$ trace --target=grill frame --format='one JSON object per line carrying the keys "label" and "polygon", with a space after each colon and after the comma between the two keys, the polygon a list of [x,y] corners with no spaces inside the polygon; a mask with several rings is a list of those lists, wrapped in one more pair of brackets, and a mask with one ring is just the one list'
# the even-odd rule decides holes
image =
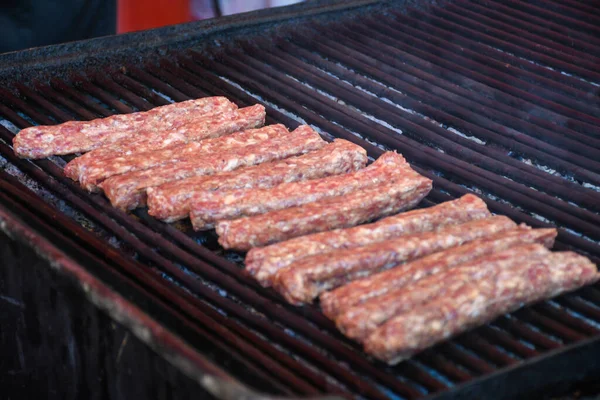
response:
{"label": "grill frame", "polygon": [[[56,77],[67,77],[92,69],[105,67],[114,63],[133,64],[148,57],[162,55],[167,50],[195,47],[200,48],[210,40],[225,40],[241,33],[255,33],[267,28],[271,29],[282,23],[293,23],[312,18],[325,19],[338,18],[357,9],[367,9],[383,7],[392,0],[354,0],[343,2],[336,0],[313,0],[306,3],[300,3],[289,6],[272,8],[188,23],[123,34],[116,36],[109,36],[0,54],[0,85],[5,86],[13,82],[32,83],[36,80],[49,79]],[[418,1],[410,0],[402,0],[403,3],[418,5]]]}
{"label": "grill frame", "polygon": [[[15,65],[18,59],[27,60],[26,65],[37,64],[37,67],[27,68],[31,76],[21,75],[11,77],[11,82],[16,82],[18,78],[24,78],[22,82],[15,83],[14,89],[28,100],[25,101],[13,95],[11,91],[1,90],[0,97],[5,102],[12,102],[16,108],[32,109],[30,104],[34,103],[47,111],[46,115],[32,115],[31,111],[27,113],[41,123],[53,123],[47,115],[62,120],[67,120],[75,117],[90,118],[92,112],[103,114],[111,111],[83,100],[85,107],[81,107],[66,95],[76,93],[80,90],[90,93],[118,112],[129,112],[134,107],[142,109],[165,102],[161,97],[148,91],[148,87],[154,87],[178,101],[193,97],[211,94],[224,94],[236,99],[241,104],[256,101],[249,95],[231,85],[224,85],[224,81],[210,75],[206,69],[202,69],[205,65],[218,67],[225,71],[235,71],[239,74],[240,68],[232,69],[231,65],[235,65],[230,55],[249,57],[242,51],[265,42],[261,38],[245,43],[232,41],[241,30],[255,32],[263,28],[279,34],[300,21],[309,18],[316,19],[324,25],[345,17],[347,13],[357,14],[366,10],[373,12],[385,8],[389,2],[361,1],[341,6],[327,0],[316,5],[251,14],[224,20],[213,26],[213,22],[200,23],[196,26],[190,25],[179,27],[160,29],[151,33],[134,34],[119,40],[109,38],[83,43],[36,50],[22,54],[17,53],[4,56]],[[469,356],[468,352],[450,345],[441,353],[427,352],[419,360],[435,366],[448,374],[454,374],[455,381],[470,380],[465,383],[455,385],[443,394],[432,394],[430,398],[451,398],[469,393],[474,396],[476,395],[489,397],[490,389],[502,387],[507,376],[522,373],[533,366],[545,371],[551,370],[553,361],[565,356],[565,362],[576,367],[581,360],[578,356],[585,357],[586,349],[589,351],[588,356],[598,349],[598,337],[559,347],[532,360],[521,361],[509,354],[503,354],[489,344],[488,336],[484,339],[478,334],[467,334],[463,339],[465,348],[479,350],[485,355],[478,363],[473,360],[465,361],[471,368],[488,369],[490,364],[508,365],[489,375],[473,379],[473,371],[464,371],[448,364],[447,354],[452,359]],[[110,213],[101,223],[112,226],[126,236],[131,236],[129,240],[137,244],[135,236],[153,241],[158,240],[156,232],[164,233],[170,238],[166,249],[161,250],[175,255],[186,264],[201,266],[193,256],[197,256],[204,263],[208,263],[225,271],[225,275],[212,275],[220,280],[235,288],[243,287],[246,298],[255,299],[251,302],[261,303],[262,299],[279,301],[277,296],[269,292],[263,292],[257,297],[248,289],[257,289],[257,285],[250,280],[241,277],[233,264],[229,264],[222,258],[211,252],[203,250],[185,234],[172,227],[162,227],[158,222],[151,219],[143,212],[137,212],[136,216],[142,221],[142,225],[138,226],[125,215],[111,210],[95,196],[89,205],[84,201],[88,198],[80,192],[74,184],[58,179],[57,183],[47,180],[46,184],[81,208],[87,208],[97,214],[98,210]],[[297,324],[308,323],[297,317],[304,314],[314,324],[326,333],[319,336],[318,342],[331,344],[338,340],[345,346],[346,342],[333,332],[332,325],[312,308],[290,312],[290,307],[283,306],[270,315],[280,318],[306,334],[319,332]],[[159,66],[142,63],[142,68],[131,67],[131,58],[128,59],[126,70],[127,74],[120,74],[116,71],[114,77],[109,78],[94,76],[94,72],[89,72],[89,68],[103,66],[102,59],[118,63],[125,49],[140,41],[150,44],[134,56],[145,60],[160,57],[162,62]],[[216,38],[224,38],[235,48],[224,48],[213,52],[202,47],[203,53],[190,53],[181,55],[179,48],[201,38],[208,42]],[[446,384],[426,375],[427,369],[418,364],[409,363],[402,366],[404,374],[436,390],[442,390]],[[412,145],[400,138],[385,136],[388,132],[365,120],[364,127],[373,128],[373,137],[380,142],[386,142],[390,145],[396,147],[401,145],[408,149],[409,157],[419,159],[415,149],[409,149]],[[336,352],[343,355],[343,359],[359,361],[364,369],[381,381],[392,384],[389,379],[376,370],[378,366],[371,366],[357,357],[356,346],[350,346],[349,350],[337,343]],[[511,320],[505,322],[514,329],[519,326],[527,331],[527,323],[532,320],[553,324],[545,318],[548,310],[543,311],[541,315],[536,307],[535,311],[528,312],[517,321],[520,325]],[[355,137],[336,125],[329,123],[325,124],[320,121],[324,118],[307,110],[304,114],[315,121],[319,121],[318,125],[335,134],[365,144],[362,140]],[[283,113],[268,107],[269,122],[284,122],[291,129],[300,123]],[[261,332],[267,332],[297,349],[302,349],[301,345],[290,339],[282,339],[276,329],[255,321]],[[280,105],[290,101],[288,97],[276,97],[271,88],[267,91],[257,87],[259,80],[248,80],[245,87],[261,91],[279,100],[274,102]],[[464,189],[448,181],[437,179],[438,184],[453,195],[464,193]],[[582,335],[561,325],[558,330],[567,342],[581,339]],[[517,394],[517,388],[531,390],[535,385],[530,382],[549,383],[548,379],[537,378],[532,376],[526,387],[520,387],[513,382],[510,386],[513,395]],[[493,210],[512,216],[519,215],[522,221],[525,215],[500,203],[495,203]],[[151,249],[147,249],[142,255],[151,262],[166,266],[163,255],[154,255]],[[35,58],[40,56],[40,52],[59,54],[55,59],[39,64]],[[22,118],[9,109],[1,109],[5,106],[0,101],[0,114],[11,116],[10,120],[17,121]],[[435,201],[442,201],[451,198],[443,191],[437,190],[429,198]],[[40,165],[52,171],[58,176],[59,170],[48,161],[34,162],[30,165]],[[86,52],[92,59],[80,53],[75,57],[65,56],[82,47],[90,46]],[[5,82],[16,67],[9,67],[0,71],[0,76]],[[367,385],[363,387],[358,386],[352,390],[362,390],[366,396],[377,395]],[[582,196],[577,199],[588,207],[593,206],[593,198],[586,199],[582,190]],[[201,289],[182,274],[176,276],[190,287]],[[51,87],[42,84],[50,72],[55,78]],[[422,172],[434,178],[429,168],[421,166],[422,162],[416,162]],[[309,69],[305,79],[317,82],[314,71]],[[171,38],[155,41],[160,32],[172,34]],[[64,87],[62,80],[65,76],[69,76],[69,81],[76,84],[72,87]],[[565,248],[574,244],[581,245],[581,240],[570,238],[571,242],[561,245]],[[585,375],[600,373],[598,366],[590,365],[590,369]],[[367,146],[371,155],[377,155],[381,150],[374,146]],[[255,62],[253,66],[256,71],[270,71],[265,67]],[[9,132],[0,126],[0,138],[9,138]],[[36,169],[27,164],[27,172],[36,177]],[[570,380],[583,377],[575,373],[562,378]],[[164,57],[165,50],[177,61],[179,65]],[[343,367],[334,372],[339,377],[345,374]],[[122,102],[114,93],[127,93]],[[201,32],[190,38],[191,33],[210,27],[206,32]],[[228,69],[218,65],[222,60],[227,60]],[[353,117],[352,113],[347,116],[339,114],[343,121]],[[312,105],[313,110],[322,104],[322,99]],[[154,233],[144,230],[140,226],[155,229]],[[50,98],[59,99],[60,104],[49,102]],[[27,162],[12,160],[21,167]],[[317,360],[320,356],[313,351],[311,357]],[[2,155],[7,153],[6,145],[0,144],[3,149]],[[488,327],[497,335],[505,333]],[[102,48],[105,44],[109,50],[102,54]],[[305,378],[310,378],[310,371],[305,371]],[[182,36],[187,36],[183,42],[176,39]],[[494,153],[492,148],[490,154],[499,157],[498,152]],[[548,349],[554,346],[551,342],[547,342]],[[532,219],[525,219],[525,223],[532,221],[541,225]],[[130,92],[122,91],[119,86],[130,90]],[[44,212],[40,214],[47,217],[50,212]],[[295,379],[288,375],[287,379],[291,382]],[[257,72],[252,72],[250,76],[257,77]],[[527,349],[520,348],[519,351],[527,353]],[[400,386],[396,384],[396,391],[400,392]],[[244,82],[244,76],[236,82]],[[292,87],[299,88],[299,84],[293,84]],[[316,30],[323,29],[323,26],[317,26]],[[84,68],[84,74],[80,73],[80,68]],[[298,388],[302,387],[303,383],[298,383]],[[228,327],[234,329],[235,323]],[[25,125],[27,121],[23,120],[21,124]],[[319,385],[328,385],[325,381]],[[427,200],[424,205],[431,205]],[[594,289],[593,296],[598,296]],[[218,301],[213,296],[211,301]],[[310,347],[303,348],[310,352]],[[213,318],[219,317],[213,313]],[[425,148],[420,145],[419,150]],[[502,395],[509,395],[506,391]],[[529,170],[533,177],[533,172]]]}

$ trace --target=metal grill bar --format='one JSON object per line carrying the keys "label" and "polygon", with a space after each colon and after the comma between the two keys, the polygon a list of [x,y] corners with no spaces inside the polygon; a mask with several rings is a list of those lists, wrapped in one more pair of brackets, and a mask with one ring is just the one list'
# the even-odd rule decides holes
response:
{"label": "metal grill bar", "polygon": [[566,342],[574,342],[583,339],[584,335],[577,333],[560,323],[543,316],[530,309],[518,311],[515,316],[524,321],[536,326],[541,327],[541,329],[558,336],[561,339]]}
{"label": "metal grill bar", "polygon": [[[600,53],[600,49],[593,42],[587,41],[579,41],[569,40],[569,36],[554,31],[562,27],[536,18],[533,23],[527,23],[527,19],[532,18],[526,14],[516,15],[510,12],[510,8],[499,5],[496,7],[503,12],[500,12],[492,9],[488,1],[480,2],[464,1],[462,0],[457,2],[463,9],[467,9],[480,15],[487,17],[486,21],[494,20],[503,22],[503,27],[507,25],[526,31],[531,32],[537,38],[548,38],[552,41],[580,51],[580,54],[592,54],[596,56]],[[592,37],[586,37],[587,40]]]}
{"label": "metal grill bar", "polygon": [[598,19],[580,12],[566,12],[568,8],[555,3],[554,6],[550,6],[545,2],[535,1],[530,4],[515,4],[518,3],[513,0],[510,2],[520,7],[526,10],[530,10],[534,13],[538,13],[549,19],[558,21],[568,26],[574,27],[580,30],[592,32],[596,35],[600,34],[600,28],[591,22]]}
{"label": "metal grill bar", "polygon": [[454,343],[447,343],[439,346],[435,349],[443,354],[450,360],[466,368],[471,371],[477,376],[493,372],[495,368],[487,362],[464,351]]}
{"label": "metal grill bar", "polygon": [[526,25],[534,25],[545,28],[552,32],[554,32],[561,37],[572,38],[572,42],[579,43],[590,43],[596,46],[600,46],[600,40],[588,31],[579,31],[559,23],[554,22],[554,20],[550,18],[542,18],[536,15],[532,12],[525,12],[503,4],[508,2],[506,2],[491,0],[485,0],[479,3],[488,8],[499,12],[503,15],[511,16],[518,20],[528,24]]}
{"label": "metal grill bar", "polygon": [[512,365],[518,362],[518,359],[509,355],[505,351],[501,351],[494,346],[489,344],[483,337],[475,333],[469,333],[464,335],[458,340],[460,344],[467,348],[468,348],[499,366],[505,366]]}
{"label": "metal grill bar", "polygon": [[[591,145],[597,147],[598,143],[587,135],[583,135],[568,129],[564,129],[561,133],[568,134],[564,136],[558,135],[552,131],[541,127],[548,128],[554,125],[541,118],[536,118],[534,113],[533,119],[539,127],[537,128],[532,124],[527,121],[532,118],[523,113],[515,112],[514,107],[505,107],[501,104],[491,109],[484,107],[477,103],[467,99],[475,97],[469,90],[462,90],[454,85],[447,85],[449,92],[441,89],[436,90],[434,93],[440,96],[444,95],[449,101],[458,97],[450,93],[455,92],[461,96],[463,102],[473,108],[473,111],[477,111],[477,115],[487,116],[489,119],[487,123],[485,118],[470,115],[469,113],[461,112],[458,113],[461,117],[483,125],[493,130],[501,125],[493,121],[499,121],[515,129],[526,129],[539,139],[542,138],[547,141],[552,143],[559,137],[559,141],[564,143],[572,141],[579,141],[583,142],[587,139],[591,140]],[[373,45],[376,38],[379,47],[390,51],[386,54],[395,54],[397,41],[391,29],[386,29],[385,35],[380,35],[376,33],[367,35],[366,31],[357,24],[347,28],[340,28],[340,32],[356,41],[351,43],[362,42],[361,53],[371,55],[373,52],[373,47],[363,45]],[[435,79],[429,74],[420,73],[413,68],[411,73],[414,73],[427,76],[430,80],[440,82],[440,79]],[[492,99],[482,98],[486,105],[499,104]],[[512,138],[519,141],[523,141],[522,135],[513,135]],[[501,133],[509,134],[505,128],[500,130]],[[521,122],[514,117],[515,114],[520,115]],[[543,143],[538,140],[533,142],[538,146]],[[332,32],[336,38],[340,38],[339,34]],[[416,90],[413,88],[409,93],[413,94]],[[398,90],[404,91],[401,85]],[[595,133],[597,133],[597,127],[594,127]],[[572,143],[573,146],[577,146],[577,143]],[[324,33],[331,33],[329,30]],[[481,95],[475,98],[481,98]],[[401,76],[396,73],[396,76]]]}
{"label": "metal grill bar", "polygon": [[593,326],[578,318],[576,318],[569,314],[564,310],[557,307],[554,307],[549,304],[541,304],[534,308],[540,314],[542,314],[546,317],[551,318],[554,320],[559,320],[563,321],[566,325],[570,326],[577,330],[585,333],[591,335],[597,335],[600,331],[599,329]]}
{"label": "metal grill bar", "polygon": [[539,352],[527,346],[520,342],[515,338],[506,332],[488,326],[482,328],[484,335],[495,343],[502,346],[511,352],[523,358],[529,358],[534,356],[539,355]]}
{"label": "metal grill bar", "polygon": [[[471,10],[470,7],[463,2],[456,4],[448,4],[446,10],[450,11],[452,16],[458,13],[472,21],[476,21],[487,26],[495,28],[493,31],[489,30],[486,32],[495,33],[499,31],[503,32],[505,40],[509,41],[515,44],[533,51],[540,51],[567,62],[572,62],[573,58],[583,59],[591,63],[596,63],[600,61],[595,55],[574,49],[568,45],[564,45],[557,41],[549,40],[547,36],[529,33],[527,29],[521,29],[511,24],[504,23]],[[471,21],[470,25],[475,29],[479,26]],[[481,8],[474,7],[475,11]],[[493,35],[497,38],[502,36]]]}
{"label": "metal grill bar", "polygon": [[[499,90],[509,93],[560,114],[592,125],[597,124],[597,111],[587,105],[574,99],[569,99],[562,95],[546,88],[554,88],[558,86],[559,90],[568,90],[556,83],[567,79],[558,80],[557,72],[531,64],[531,68],[536,67],[535,72],[540,75],[552,75],[555,82],[549,79],[542,79],[524,71],[517,70],[511,74],[511,65],[522,68],[529,63],[509,54],[500,52],[491,47],[481,45],[477,42],[470,40],[463,42],[455,37],[453,29],[439,27],[424,20],[418,20],[402,14],[394,13],[394,18],[397,22],[393,26],[393,31],[397,39],[403,41],[402,45],[394,44],[400,49],[417,54],[426,60],[430,60],[435,64],[455,71],[466,77],[474,79]],[[544,87],[537,86],[526,80],[531,79],[535,82],[543,83]],[[454,42],[460,43],[459,47]]]}
{"label": "metal grill bar", "polygon": [[[420,88],[426,89],[430,86],[423,82],[432,82],[435,86],[427,91],[434,93],[443,93],[436,87],[440,87],[464,97],[476,99],[486,105],[491,106],[524,120],[540,125],[548,127],[549,122],[536,117],[535,106],[526,103],[518,98],[511,95],[504,95],[502,91],[493,89],[469,78],[465,78],[447,69],[434,68],[443,79],[424,71],[432,70],[431,64],[425,60],[397,50],[397,46],[391,47],[380,42],[380,46],[385,49],[385,53],[373,51],[372,42],[370,47],[368,42],[363,44],[353,40],[352,38],[364,41],[364,36],[355,36],[350,32],[346,32],[351,38],[337,43],[324,39],[320,44],[304,37],[304,43],[311,43],[319,52],[333,55],[355,69],[382,82],[390,84],[390,79],[399,80],[405,80],[409,83],[418,82]],[[526,153],[536,152],[537,150],[521,146],[519,150]],[[565,118],[551,113],[553,120],[560,121]],[[411,61],[411,66],[399,61],[398,58]],[[563,131],[567,137],[572,137],[568,128]],[[417,49],[414,53],[426,57],[428,56]],[[341,38],[333,31],[327,31],[337,39]],[[410,76],[419,77],[419,81],[410,80]],[[385,64],[373,63],[373,59],[381,61]],[[506,108],[499,100],[511,106]],[[561,124],[557,124],[557,129],[562,129]],[[461,82],[467,88],[461,89]],[[343,51],[337,51],[335,47],[339,47]],[[517,111],[519,110],[528,110],[531,112]],[[387,54],[395,55],[398,57],[392,57]],[[448,98],[452,100],[455,96]],[[591,128],[597,130],[596,126]],[[477,92],[472,91],[477,88]]]}
{"label": "metal grill bar", "polygon": [[[148,89],[148,87],[143,85],[126,75],[121,73],[117,73],[115,74],[111,74],[111,78],[115,80],[115,82],[122,86],[126,89],[131,91],[137,95],[145,99],[150,102],[154,105],[159,106],[170,104],[165,98],[160,96],[155,92]],[[127,92],[126,90],[123,92]]]}
{"label": "metal grill bar", "polygon": [[[471,90],[467,90],[441,79],[421,68],[415,68],[409,65],[398,62],[387,54],[394,54],[396,48],[381,44],[382,49],[389,50],[384,53],[374,51],[373,48],[348,39],[355,34],[349,31],[343,46],[331,40],[324,39],[317,44],[305,36],[297,36],[293,38],[302,42],[308,48],[313,47],[321,53],[335,55],[336,59],[342,60],[356,71],[363,73],[404,93],[410,94],[430,103],[433,94],[452,102],[458,99],[477,99],[475,110],[482,111],[488,115],[494,120],[499,121],[508,118],[508,122],[518,129],[525,127],[535,130],[535,125],[553,129],[556,133],[563,133],[570,140],[579,140],[583,142],[590,137],[553,124],[548,121],[522,111],[515,106],[507,106],[491,99],[501,97],[501,93],[491,91],[487,88],[486,98],[479,96]],[[360,83],[361,87],[365,83],[370,86],[369,90],[377,94],[377,85],[332,63],[317,57],[313,54],[291,43],[283,42],[280,46],[288,51],[305,59],[318,66],[327,65],[326,69],[333,71],[339,76],[351,76]],[[408,97],[394,91],[380,89],[383,96],[395,96],[404,100],[411,109],[418,107],[418,103]],[[325,33],[337,39],[343,37],[335,32],[329,30]],[[479,87],[484,86],[473,81],[468,83],[471,89],[475,86]],[[447,120],[456,123],[462,122],[457,118]],[[541,132],[550,132],[542,128],[538,136],[545,137]],[[380,60],[386,64],[375,63],[374,59]]]}
{"label": "metal grill bar", "polygon": [[575,298],[571,296],[566,296],[558,300],[557,300],[559,304],[563,305],[571,309],[576,312],[581,314],[593,320],[598,324],[600,321],[600,310],[588,304],[580,298]]}
{"label": "metal grill bar", "polygon": [[[75,100],[86,107],[91,110],[99,116],[104,117],[112,115],[114,113],[107,108],[102,106],[97,102],[92,101],[89,96],[86,96],[72,87],[68,86],[67,84],[62,81],[54,78],[51,82],[51,86],[59,92],[66,96]],[[37,84],[36,87],[44,86],[43,84]]]}
{"label": "metal grill bar", "polygon": [[585,20],[589,20],[589,22],[599,22],[600,20],[597,16],[593,15],[589,15],[586,13],[593,13],[598,10],[596,10],[591,6],[584,3],[571,0],[565,0],[562,5],[560,2],[553,1],[563,8],[562,10],[554,8],[558,12],[563,12],[570,9],[571,11],[578,10],[572,15],[576,15],[579,18]]}
{"label": "metal grill bar", "polygon": [[562,344],[553,338],[543,335],[538,331],[533,329],[524,323],[513,318],[500,317],[494,324],[500,329],[504,329],[525,340],[533,344],[537,348],[547,350],[560,348]]}
{"label": "metal grill bar", "polygon": [[[453,12],[451,6],[448,8],[432,7],[426,16],[421,12],[415,10],[415,14],[441,25],[452,29],[462,35],[468,37],[476,37],[480,42],[530,60],[539,62],[545,65],[595,81],[600,81],[600,74],[596,74],[593,62],[598,59],[594,58],[582,57],[576,52],[577,59],[576,64],[572,58],[567,56],[574,53],[563,46],[555,45],[551,48],[540,45],[546,41],[542,40],[537,44],[530,40],[522,39],[528,34],[521,32],[519,36],[506,32],[515,32],[509,25],[502,30],[491,27],[497,24],[486,25],[466,17],[473,15],[463,9],[460,14]],[[487,18],[480,18],[482,22]]]}

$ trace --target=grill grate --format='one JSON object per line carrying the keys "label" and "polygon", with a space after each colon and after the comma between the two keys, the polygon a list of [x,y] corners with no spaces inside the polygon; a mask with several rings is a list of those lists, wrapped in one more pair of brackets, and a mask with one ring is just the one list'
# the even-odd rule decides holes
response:
{"label": "grill grate", "polygon": [[[594,67],[600,58],[600,32],[596,6],[573,1],[536,2],[462,0],[424,9],[376,9],[332,22],[303,22],[200,50],[181,50],[134,65],[108,68],[101,73],[87,72],[0,90],[0,116],[17,128],[126,113],[197,97],[223,94],[242,106],[260,102],[267,106],[268,123],[282,122],[290,128],[306,122],[323,132],[359,143],[375,158],[386,149],[397,149],[423,174],[434,180],[434,189],[423,205],[432,205],[472,191],[484,197],[491,210],[536,227],[560,225],[556,249],[584,252],[597,264],[600,259],[600,137],[599,76]],[[118,241],[119,248],[113,249],[65,215],[55,212],[4,172],[0,200],[20,209],[35,208],[46,224],[59,226],[63,236],[88,249],[121,279],[146,290],[202,341],[211,343],[251,370],[250,384],[264,389],[263,381],[270,382],[271,392],[312,395],[323,392],[377,399],[457,395],[514,368],[541,365],[540,356],[600,337],[600,292],[597,285],[521,310],[427,351],[392,368],[366,358],[358,346],[341,336],[315,307],[294,308],[240,272],[241,255],[220,250],[212,233],[194,234],[186,222],[168,226],[148,216],[145,211],[136,211],[133,217],[112,208],[102,196],[88,194],[61,174],[65,157],[33,162],[15,159],[9,146],[14,132],[0,126],[0,156]],[[522,385],[495,394],[508,397]],[[26,199],[28,206],[16,205],[15,198]]]}

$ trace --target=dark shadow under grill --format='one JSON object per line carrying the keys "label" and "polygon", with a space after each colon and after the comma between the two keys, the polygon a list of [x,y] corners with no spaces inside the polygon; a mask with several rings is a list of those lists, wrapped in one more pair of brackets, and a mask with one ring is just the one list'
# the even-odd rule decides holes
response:
{"label": "dark shadow under grill", "polygon": [[145,57],[143,61],[104,66],[100,72],[72,71],[54,78],[17,82],[0,93],[0,155],[9,162],[3,167],[0,204],[20,213],[37,215],[38,223],[54,227],[71,246],[83,249],[113,274],[106,280],[138,287],[170,313],[169,318],[147,311],[174,331],[185,330],[189,342],[208,343],[249,369],[248,376],[226,365],[225,369],[249,385],[288,395],[329,393],[370,398],[411,398],[473,395],[488,398],[514,398],[521,390],[538,388],[561,379],[578,379],[595,366],[600,330],[600,291],[597,285],[522,310],[435,347],[393,368],[367,358],[358,346],[343,338],[316,307],[291,308],[274,291],[266,290],[241,273],[243,256],[219,249],[213,233],[195,234],[187,222],[169,226],[150,218],[144,210],[129,215],[112,208],[102,195],[90,195],[62,175],[62,161],[58,158],[31,162],[14,158],[10,144],[16,128],[132,112],[197,97],[223,95],[244,106],[259,102],[267,107],[268,123],[282,122],[291,129],[305,122],[330,135],[359,143],[375,158],[388,148],[400,151],[419,172],[434,180],[434,189],[422,205],[429,206],[473,191],[486,200],[491,211],[535,227],[559,226],[556,249],[580,251],[597,263],[600,259],[600,113],[599,101],[600,17],[598,4],[573,1],[464,1],[412,8],[405,4],[368,6],[324,18],[294,20],[245,34],[228,33],[228,40],[217,45],[207,39],[202,49],[174,49],[162,56]]}

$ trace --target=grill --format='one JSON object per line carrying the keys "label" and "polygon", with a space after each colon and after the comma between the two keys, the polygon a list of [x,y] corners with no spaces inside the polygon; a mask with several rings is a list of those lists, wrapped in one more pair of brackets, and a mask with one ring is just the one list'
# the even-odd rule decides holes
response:
{"label": "grill", "polygon": [[[319,2],[125,36],[101,39],[3,56],[4,70],[0,70],[0,156],[0,214],[3,230],[23,235],[32,230],[78,262],[81,268],[112,288],[102,296],[90,289],[91,299],[131,327],[139,337],[157,344],[154,348],[219,397],[242,398],[251,390],[283,396],[320,395],[382,399],[512,398],[562,382],[570,382],[600,373],[600,291],[597,285],[526,308],[435,347],[393,368],[369,359],[357,345],[343,338],[315,306],[290,307],[274,292],[261,287],[241,273],[243,256],[220,248],[213,233],[194,233],[187,222],[167,226],[139,210],[131,216],[112,208],[103,196],[88,194],[61,174],[67,157],[36,161],[15,159],[10,144],[16,130],[35,124],[50,124],[144,110],[173,101],[224,94],[242,107],[259,102],[267,107],[268,123],[282,123],[291,128],[307,122],[328,138],[341,137],[363,146],[374,159],[386,150],[398,150],[421,173],[434,181],[434,189],[421,205],[430,206],[473,191],[485,199],[491,211],[535,227],[559,226],[556,249],[580,251],[597,263],[600,259],[600,107],[599,100],[600,22],[598,3],[573,1],[459,1]],[[185,341],[187,352],[173,353],[175,340],[144,336],[144,328],[156,334],[156,325],[120,316],[111,305],[119,294],[158,324]],[[233,379],[243,386],[219,385]],[[16,229],[15,220],[29,228]]]}

